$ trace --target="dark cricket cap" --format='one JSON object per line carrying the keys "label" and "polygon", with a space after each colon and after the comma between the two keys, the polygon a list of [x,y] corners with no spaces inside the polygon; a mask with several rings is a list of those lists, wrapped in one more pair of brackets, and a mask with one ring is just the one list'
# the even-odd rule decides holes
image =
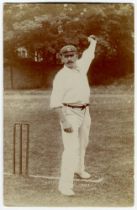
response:
{"label": "dark cricket cap", "polygon": [[77,52],[77,48],[73,45],[65,45],[65,46],[61,48],[60,53],[61,54],[75,53]]}

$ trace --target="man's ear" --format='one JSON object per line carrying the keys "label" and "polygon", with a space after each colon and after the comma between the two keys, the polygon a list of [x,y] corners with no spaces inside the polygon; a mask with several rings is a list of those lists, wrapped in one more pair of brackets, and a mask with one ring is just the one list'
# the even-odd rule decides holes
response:
{"label": "man's ear", "polygon": [[57,59],[61,59],[62,55],[59,53],[57,53],[56,56]]}
{"label": "man's ear", "polygon": [[59,61],[59,62],[63,63],[62,60],[62,54],[58,53],[57,53],[56,57]]}
{"label": "man's ear", "polygon": [[59,58],[61,62],[62,65],[63,63],[64,65],[63,58],[62,54],[59,54]]}

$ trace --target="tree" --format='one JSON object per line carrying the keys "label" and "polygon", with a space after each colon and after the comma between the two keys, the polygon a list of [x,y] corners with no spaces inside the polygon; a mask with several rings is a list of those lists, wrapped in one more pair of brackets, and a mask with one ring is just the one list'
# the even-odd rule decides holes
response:
{"label": "tree", "polygon": [[87,36],[94,33],[98,38],[98,42],[95,59],[92,65],[92,77],[89,71],[89,79],[94,84],[100,84],[104,81],[110,81],[111,78],[117,78],[133,71],[133,40],[134,24],[133,15],[134,11],[133,5],[129,3],[89,4],[72,3],[64,4],[57,3],[55,4],[41,4],[35,3],[31,4],[23,3],[24,4],[17,3],[11,4],[7,2],[4,6],[4,56],[9,59],[16,58],[16,49],[21,46],[26,47],[31,55],[33,55],[35,50],[39,50],[43,56],[43,62],[47,62],[56,65],[56,55],[64,44],[71,43],[75,45],[80,49],[80,54],[88,45]]}

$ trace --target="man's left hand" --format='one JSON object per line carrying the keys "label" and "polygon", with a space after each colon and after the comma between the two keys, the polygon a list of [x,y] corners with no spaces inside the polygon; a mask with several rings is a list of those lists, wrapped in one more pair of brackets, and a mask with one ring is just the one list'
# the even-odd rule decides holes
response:
{"label": "man's left hand", "polygon": [[89,42],[93,40],[97,41],[97,37],[94,35],[90,35],[88,38],[88,40]]}

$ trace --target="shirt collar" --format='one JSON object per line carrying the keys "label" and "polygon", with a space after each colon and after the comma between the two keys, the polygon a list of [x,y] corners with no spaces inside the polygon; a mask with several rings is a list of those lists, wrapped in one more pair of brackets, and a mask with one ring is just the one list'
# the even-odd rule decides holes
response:
{"label": "shirt collar", "polygon": [[65,64],[63,69],[69,71],[67,70],[71,71],[69,70],[75,71],[79,71],[79,69],[76,63],[76,68],[73,69],[69,68],[68,68]]}

